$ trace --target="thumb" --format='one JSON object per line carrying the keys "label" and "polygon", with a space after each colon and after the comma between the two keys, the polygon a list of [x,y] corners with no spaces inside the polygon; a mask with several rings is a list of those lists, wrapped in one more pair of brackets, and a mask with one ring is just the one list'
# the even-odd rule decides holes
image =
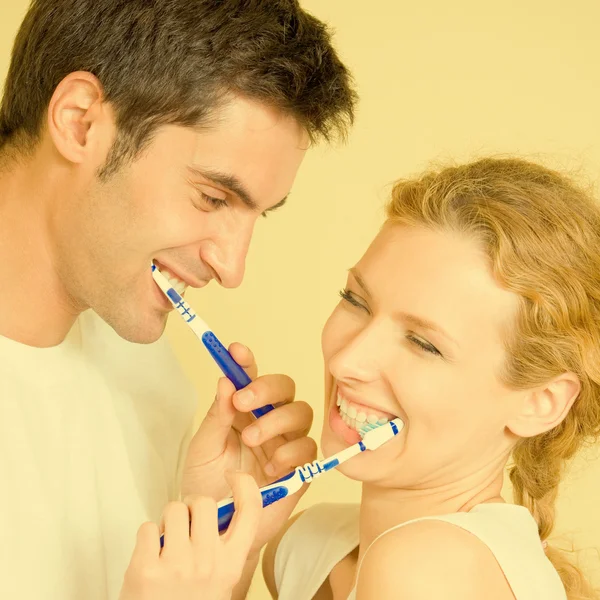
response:
{"label": "thumb", "polygon": [[233,395],[236,391],[235,387],[228,379],[223,377],[218,380],[215,400],[209,409],[206,415],[195,434],[193,442],[195,453],[199,452],[218,456],[223,452],[226,446],[228,436],[231,430],[237,412],[233,404]]}

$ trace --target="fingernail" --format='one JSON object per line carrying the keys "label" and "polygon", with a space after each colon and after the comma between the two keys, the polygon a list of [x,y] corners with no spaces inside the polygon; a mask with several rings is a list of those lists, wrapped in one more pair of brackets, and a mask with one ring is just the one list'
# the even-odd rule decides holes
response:
{"label": "fingernail", "polygon": [[275,476],[276,470],[273,464],[269,462],[264,466],[264,470],[267,475],[270,476]]}
{"label": "fingernail", "polygon": [[244,406],[250,406],[254,399],[254,395],[252,391],[248,390],[242,390],[236,394],[237,399],[240,404]]}
{"label": "fingernail", "polygon": [[258,441],[259,437],[259,432],[258,428],[251,426],[247,428],[246,428],[244,432],[244,436],[247,440],[248,441],[253,443]]}

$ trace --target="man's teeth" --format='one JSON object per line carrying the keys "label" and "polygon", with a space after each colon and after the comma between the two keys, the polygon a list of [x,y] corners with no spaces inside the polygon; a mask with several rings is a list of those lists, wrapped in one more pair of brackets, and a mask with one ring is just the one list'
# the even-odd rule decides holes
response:
{"label": "man's teeth", "polygon": [[365,412],[358,409],[352,404],[338,394],[337,399],[337,405],[339,408],[340,415],[345,424],[357,431],[364,429],[367,424],[375,426],[388,424],[388,419],[384,417],[380,418],[378,415]]}
{"label": "man's teeth", "polygon": [[171,285],[177,292],[177,293],[181,295],[184,293],[188,286],[182,281],[170,272],[165,269],[160,271],[167,279]]}

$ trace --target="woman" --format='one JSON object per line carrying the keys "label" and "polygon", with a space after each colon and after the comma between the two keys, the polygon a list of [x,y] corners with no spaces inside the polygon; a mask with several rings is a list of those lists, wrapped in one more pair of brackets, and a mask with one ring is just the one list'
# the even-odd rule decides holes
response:
{"label": "woman", "polygon": [[[406,423],[401,435],[373,453],[364,453],[339,468],[346,476],[362,482],[361,505],[318,505],[295,517],[266,550],[263,568],[272,596],[281,600],[340,599],[554,600],[595,598],[580,572],[546,542],[554,526],[554,506],[563,467],[584,442],[600,433],[600,210],[586,194],[561,175],[526,161],[487,159],[396,183],[383,229],[349,275],[347,286],[323,333],[326,387],[322,450],[326,457],[359,440],[356,430],[364,420],[401,418]],[[506,504],[501,495],[504,472],[508,459],[516,504]]]}

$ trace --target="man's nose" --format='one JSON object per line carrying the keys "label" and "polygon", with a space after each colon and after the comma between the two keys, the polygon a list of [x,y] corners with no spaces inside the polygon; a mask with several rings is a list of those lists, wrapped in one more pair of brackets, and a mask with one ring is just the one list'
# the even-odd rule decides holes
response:
{"label": "man's nose", "polygon": [[246,260],[253,232],[253,225],[248,225],[242,229],[238,228],[224,235],[217,236],[208,246],[201,248],[201,258],[212,270],[217,281],[225,288],[237,288],[242,282],[244,277]]}

